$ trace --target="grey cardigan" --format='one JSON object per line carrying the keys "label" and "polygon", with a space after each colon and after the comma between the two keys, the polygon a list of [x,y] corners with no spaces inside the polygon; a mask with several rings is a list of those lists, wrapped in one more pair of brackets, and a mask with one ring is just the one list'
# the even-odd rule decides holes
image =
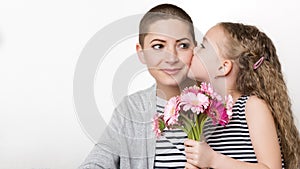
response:
{"label": "grey cardigan", "polygon": [[78,169],[98,169],[102,168],[109,169],[113,168],[132,169],[144,169],[149,168],[153,169],[155,153],[155,135],[152,128],[152,119],[156,111],[156,84],[150,88],[146,89],[125,97],[119,105],[115,109],[109,124],[106,128],[98,143],[94,147],[86,159]]}

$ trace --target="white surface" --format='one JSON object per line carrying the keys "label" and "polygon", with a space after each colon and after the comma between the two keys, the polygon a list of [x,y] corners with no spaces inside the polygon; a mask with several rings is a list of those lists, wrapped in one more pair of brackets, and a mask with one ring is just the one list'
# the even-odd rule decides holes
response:
{"label": "white surface", "polygon": [[[73,77],[76,63],[81,51],[89,39],[104,26],[123,17],[143,13],[157,3],[170,2],[178,5],[187,11],[193,19],[196,27],[203,32],[218,22],[223,21],[241,22],[255,25],[264,30],[273,40],[277,48],[280,58],[292,101],[298,127],[300,126],[300,104],[300,93],[298,77],[299,65],[300,13],[300,6],[297,0],[278,1],[270,0],[242,1],[236,0],[218,1],[214,0],[208,1],[186,1],[182,4],[178,1],[120,1],[112,0],[103,2],[94,0],[66,0],[62,1],[14,0],[8,1],[0,0],[0,7],[0,125],[0,169],[58,169],[62,168],[69,169],[75,168],[82,162],[93,146],[93,144],[84,133],[77,118],[73,103]],[[145,88],[148,83],[153,82],[149,75],[143,73],[135,78],[131,83],[129,92],[133,92]],[[128,55],[132,55],[135,50],[135,41],[131,39],[119,45],[127,45]],[[108,90],[111,85],[108,81],[106,86]],[[110,113],[106,113],[106,118],[110,118]],[[98,97],[97,102],[105,101]],[[112,72],[114,67],[107,66]],[[102,90],[96,87],[95,91]],[[124,55],[124,51],[120,52]]]}

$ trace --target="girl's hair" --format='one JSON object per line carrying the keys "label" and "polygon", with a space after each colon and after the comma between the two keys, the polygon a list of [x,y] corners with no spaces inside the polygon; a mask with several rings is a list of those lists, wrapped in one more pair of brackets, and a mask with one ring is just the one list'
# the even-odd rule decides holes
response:
{"label": "girl's hair", "polygon": [[150,9],[143,17],[140,22],[139,29],[139,42],[143,48],[144,44],[144,39],[147,34],[149,27],[155,22],[161,20],[173,19],[177,19],[182,21],[188,24],[190,29],[190,33],[191,33],[193,42],[196,44],[193,22],[190,16],[181,8],[172,4],[160,4]]}
{"label": "girl's hair", "polygon": [[[280,140],[281,143],[283,156],[285,160],[285,167],[288,169],[295,169],[299,167],[300,147],[300,143],[299,132],[295,126],[290,99],[288,95],[287,88],[283,76],[280,63],[276,51],[275,47],[270,38],[264,33],[260,31],[254,26],[246,25],[239,23],[230,23],[225,22],[217,24],[222,27],[226,35],[223,54],[225,58],[233,59],[238,64],[239,70],[236,81],[238,91],[245,95],[255,95],[266,102],[272,113]],[[255,65],[259,60],[263,62],[255,66]]]}

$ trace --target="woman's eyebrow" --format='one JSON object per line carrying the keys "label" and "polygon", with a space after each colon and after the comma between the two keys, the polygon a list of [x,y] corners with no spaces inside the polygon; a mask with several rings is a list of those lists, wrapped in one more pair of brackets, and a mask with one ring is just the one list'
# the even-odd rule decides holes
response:
{"label": "woman's eyebrow", "polygon": [[178,42],[186,40],[189,41],[191,40],[188,38],[182,38],[175,41]]}
{"label": "woman's eyebrow", "polygon": [[151,43],[155,41],[157,41],[165,43],[167,41],[160,39],[154,39],[149,42]]}
{"label": "woman's eyebrow", "polygon": [[[149,42],[151,43],[155,41],[158,41],[164,43],[166,42],[166,40],[160,39],[154,39]],[[177,42],[184,41],[184,40],[191,41],[189,38],[182,38],[175,41]]]}

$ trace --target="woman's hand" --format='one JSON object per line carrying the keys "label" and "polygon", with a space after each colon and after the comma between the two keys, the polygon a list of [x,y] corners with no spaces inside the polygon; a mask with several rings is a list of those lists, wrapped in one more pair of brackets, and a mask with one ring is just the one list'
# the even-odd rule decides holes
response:
{"label": "woman's hand", "polygon": [[206,142],[202,142],[191,140],[189,139],[184,142],[185,147],[186,157],[187,161],[186,168],[190,168],[193,169],[198,167],[201,168],[212,167],[213,165],[213,161],[217,155],[217,151],[216,153]]}

